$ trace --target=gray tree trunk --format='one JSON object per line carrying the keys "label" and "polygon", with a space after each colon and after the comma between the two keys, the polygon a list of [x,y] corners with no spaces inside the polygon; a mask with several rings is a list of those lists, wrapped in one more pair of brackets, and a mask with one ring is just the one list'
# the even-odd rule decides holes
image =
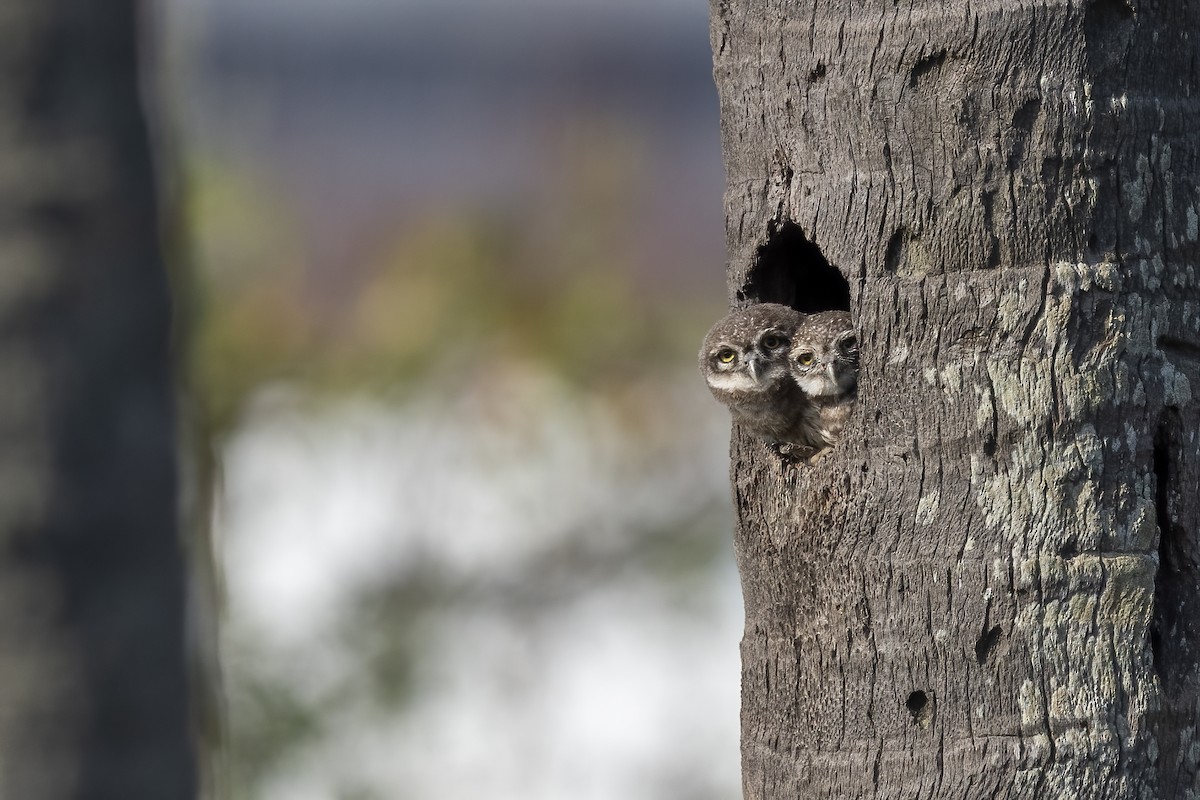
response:
{"label": "gray tree trunk", "polygon": [[732,475],[739,518],[736,543],[746,602],[742,710],[744,789],[746,798],[1195,798],[1200,792],[1200,738],[1197,733],[1200,637],[1200,135],[1200,4],[1120,2],[981,3],[713,0],[712,41],[722,111],[731,300],[786,302],[804,311],[850,307],[858,320],[863,361],[859,401],[844,442],[816,466],[784,460],[764,445],[734,433]]}
{"label": "gray tree trunk", "polygon": [[170,363],[170,303],[158,243],[154,183],[137,78],[136,4],[130,0],[27,0],[6,3],[0,18],[0,214],[0,492],[0,798],[19,800],[74,798],[170,800],[195,796],[184,665],[184,578],[177,531],[175,429]]}

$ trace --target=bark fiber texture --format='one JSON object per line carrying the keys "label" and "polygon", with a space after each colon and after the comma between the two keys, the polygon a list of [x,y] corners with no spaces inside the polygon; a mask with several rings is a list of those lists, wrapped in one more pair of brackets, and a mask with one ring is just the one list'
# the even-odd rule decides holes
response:
{"label": "bark fiber texture", "polygon": [[184,573],[177,534],[175,421],[170,364],[170,304],[158,241],[153,171],[139,96],[135,2],[128,0],[27,0],[5,3],[0,18],[0,387],[0,713],[0,799],[178,800],[196,796],[184,663]]}
{"label": "bark fiber texture", "polygon": [[859,323],[862,360],[859,400],[843,443],[814,466],[791,462],[735,430],[731,474],[739,519],[735,540],[747,608],[741,693],[745,798],[1061,798],[1175,800],[1200,797],[1200,538],[1200,71],[1200,4],[1123,2],[978,3],[713,0],[711,34],[722,113],[731,302],[785,302],[805,311],[849,307]]}

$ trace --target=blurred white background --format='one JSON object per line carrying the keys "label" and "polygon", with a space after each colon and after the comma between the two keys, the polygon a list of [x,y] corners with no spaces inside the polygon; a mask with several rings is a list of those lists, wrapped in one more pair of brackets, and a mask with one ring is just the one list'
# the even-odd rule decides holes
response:
{"label": "blurred white background", "polygon": [[220,456],[216,532],[227,604],[222,632],[233,797],[271,800],[401,798],[665,798],[683,800],[739,796],[737,722],[741,604],[731,552],[726,414],[706,393],[693,363],[703,331],[724,309],[720,147],[704,3],[679,0],[352,0],[161,0],[165,108],[182,168],[193,245],[193,377],[203,394],[203,424]]}

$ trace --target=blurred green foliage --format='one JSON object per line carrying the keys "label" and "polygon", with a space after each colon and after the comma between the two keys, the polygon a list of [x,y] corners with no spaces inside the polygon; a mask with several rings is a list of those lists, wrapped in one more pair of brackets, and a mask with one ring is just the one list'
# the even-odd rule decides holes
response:
{"label": "blurred green foliage", "polygon": [[[628,434],[627,470],[639,464],[671,464],[681,431],[662,421],[672,413],[664,389],[680,371],[693,372],[695,351],[707,325],[722,312],[720,253],[696,269],[689,285],[670,285],[643,262],[645,228],[636,203],[643,178],[635,148],[608,150],[591,138],[572,150],[589,156],[572,161],[544,198],[516,198],[509,207],[399,209],[357,232],[338,262],[314,258],[312,243],[322,229],[274,177],[219,158],[193,159],[188,166],[186,209],[195,266],[185,301],[193,303],[189,361],[206,432],[217,446],[239,426],[247,400],[273,382],[294,386],[304,398],[336,400],[363,391],[403,404],[411,394],[486,396],[488,417],[508,430],[530,424],[520,385],[526,374],[554,373],[567,391],[584,392],[619,417]],[[679,599],[704,597],[709,568],[724,550],[724,496],[646,523],[639,535],[592,543],[586,531],[568,531],[518,585],[461,585],[425,564],[376,585],[357,587],[354,621],[326,644],[354,658],[356,669],[313,694],[292,687],[256,640],[226,636],[232,797],[255,798],[271,778],[331,734],[332,720],[366,696],[383,714],[398,713],[420,689],[419,670],[431,620],[447,608],[512,606],[518,618],[558,608],[563,598],[615,580],[629,570],[646,571],[677,587]],[[370,787],[345,787],[344,796],[371,797]]]}
{"label": "blurred green foliage", "polygon": [[643,290],[631,270],[626,213],[613,198],[612,176],[586,164],[576,195],[566,198],[551,224],[536,226],[518,210],[445,211],[395,224],[355,263],[312,265],[303,247],[305,222],[284,191],[264,177],[207,163],[191,167],[188,209],[198,253],[193,363],[197,383],[207,395],[210,429],[218,435],[231,430],[247,397],[264,384],[286,380],[318,395],[360,389],[401,394],[426,379],[463,380],[512,360],[536,360],[578,386],[594,391],[632,380],[665,364],[688,364],[707,322],[720,312],[712,292],[677,286],[670,298]]}

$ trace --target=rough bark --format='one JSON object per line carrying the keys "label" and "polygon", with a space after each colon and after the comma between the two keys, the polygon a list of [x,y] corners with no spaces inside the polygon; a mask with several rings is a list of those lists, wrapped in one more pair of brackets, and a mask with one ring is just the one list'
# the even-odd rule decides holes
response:
{"label": "rough bark", "polygon": [[815,466],[792,463],[735,431],[732,474],[739,518],[736,543],[746,602],[742,710],[744,791],[746,798],[1191,798],[1200,795],[1200,671],[1200,403],[1200,204],[1199,5],[1175,3],[979,3],[713,0],[712,43],[722,110],[731,301],[789,303],[802,310],[850,307],[859,322],[863,361],[859,401],[843,444]]}
{"label": "rough bark", "polygon": [[194,797],[194,766],[187,721],[187,689],[184,667],[184,583],[177,528],[173,398],[169,362],[170,306],[158,244],[153,174],[138,89],[135,3],[130,0],[28,0],[6,3],[0,18],[0,260],[0,427],[5,445],[0,451],[0,798],[168,799]]}

